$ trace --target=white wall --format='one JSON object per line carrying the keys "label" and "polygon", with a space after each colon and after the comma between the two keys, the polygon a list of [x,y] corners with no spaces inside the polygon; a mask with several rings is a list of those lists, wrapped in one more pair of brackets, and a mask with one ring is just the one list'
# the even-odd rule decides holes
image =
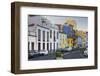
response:
{"label": "white wall", "polygon": [[[0,76],[17,76],[11,73],[10,72],[10,68],[11,52],[11,42],[10,37],[11,39],[10,35],[11,36],[11,16],[10,14],[11,12],[10,7],[11,9],[10,4],[12,1],[25,1],[34,2],[47,3],[51,3],[64,4],[68,4],[81,5],[85,5],[96,6],[100,5],[100,1],[100,0],[0,0]],[[92,76],[96,75],[94,76],[99,76],[100,72],[99,74],[100,67],[98,70],[89,70],[73,71],[61,72],[45,73],[31,74],[27,74],[17,75],[20,76],[56,76],[54,75],[59,76]],[[100,6],[99,7],[98,20],[99,22],[100,20]],[[99,38],[98,42],[100,42],[100,35],[99,33],[98,40]],[[99,59],[100,57],[100,51],[98,51],[99,55]],[[100,66],[100,58],[99,60],[99,68]],[[97,32],[100,33],[100,30]],[[100,24],[100,22],[97,23]],[[100,26],[97,27],[100,28]],[[100,50],[99,48],[98,50]],[[100,44],[99,45],[100,47]]]}

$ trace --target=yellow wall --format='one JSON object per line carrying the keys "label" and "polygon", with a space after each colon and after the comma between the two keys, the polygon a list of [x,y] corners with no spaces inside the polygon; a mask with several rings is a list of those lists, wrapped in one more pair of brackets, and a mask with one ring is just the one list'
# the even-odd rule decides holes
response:
{"label": "yellow wall", "polygon": [[67,47],[66,35],[67,34],[62,34],[61,39],[60,45],[62,49],[63,48]]}
{"label": "yellow wall", "polygon": [[73,45],[73,38],[68,38],[67,41],[69,47],[72,47]]}

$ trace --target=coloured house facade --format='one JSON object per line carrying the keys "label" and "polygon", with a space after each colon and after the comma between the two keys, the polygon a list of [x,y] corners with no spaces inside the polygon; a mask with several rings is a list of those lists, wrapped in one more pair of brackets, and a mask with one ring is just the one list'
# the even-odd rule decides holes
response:
{"label": "coloured house facade", "polygon": [[67,35],[64,31],[63,29],[63,25],[59,24],[55,24],[58,26],[59,30],[59,48],[66,48],[68,46],[67,41]]}
{"label": "coloured house facade", "polygon": [[86,37],[87,39],[86,35],[86,31],[83,31],[83,40],[82,38],[83,42],[82,40],[83,48],[86,48],[87,41]]}
{"label": "coloured house facade", "polygon": [[82,31],[78,30],[76,32],[77,37],[77,41],[78,47],[86,48],[88,45],[88,33],[86,31]]}
{"label": "coloured house facade", "polygon": [[59,48],[66,48],[68,46],[67,41],[67,34],[63,32],[59,32]]}
{"label": "coloured house facade", "polygon": [[68,47],[72,47],[75,46],[75,32],[71,26],[69,24],[65,23],[63,27],[63,31],[67,34],[67,39]]}
{"label": "coloured house facade", "polygon": [[77,38],[77,45],[78,47],[82,47],[82,38],[83,37],[79,36]]}
{"label": "coloured house facade", "polygon": [[[31,15],[33,16],[30,15],[28,18],[28,49],[31,53],[31,51],[36,52],[45,51],[43,50],[50,52],[48,53],[56,52],[56,50],[60,48],[73,47],[87,47],[88,45],[88,33],[87,33],[83,31],[77,31],[76,28],[76,22],[74,21],[73,23],[73,20],[71,25],[70,22],[72,20],[69,20],[69,23],[59,24],[54,24],[44,16],[35,16]],[[74,26],[75,23],[75,28]]]}
{"label": "coloured house facade", "polygon": [[88,32],[86,32],[86,48],[88,48]]}

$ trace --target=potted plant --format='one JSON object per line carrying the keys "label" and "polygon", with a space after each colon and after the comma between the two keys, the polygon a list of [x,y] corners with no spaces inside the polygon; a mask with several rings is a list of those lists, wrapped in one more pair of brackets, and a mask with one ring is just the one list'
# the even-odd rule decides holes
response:
{"label": "potted plant", "polygon": [[63,59],[63,53],[59,51],[57,51],[56,54],[56,59]]}

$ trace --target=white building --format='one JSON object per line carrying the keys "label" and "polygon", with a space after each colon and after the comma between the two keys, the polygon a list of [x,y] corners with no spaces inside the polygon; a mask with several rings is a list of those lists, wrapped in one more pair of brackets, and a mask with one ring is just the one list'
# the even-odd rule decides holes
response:
{"label": "white building", "polygon": [[68,46],[67,41],[67,35],[68,34],[64,33],[63,29],[63,25],[59,24],[55,24],[58,26],[59,32],[59,43],[58,47],[60,48],[64,48]]}
{"label": "white building", "polygon": [[39,16],[29,16],[28,19],[28,25],[29,23],[28,28],[28,50],[31,51],[39,52],[40,51],[47,50],[48,52],[52,52],[56,51],[56,50],[58,47],[59,42],[58,44],[59,41],[59,31],[57,26],[53,24],[51,24],[51,22],[47,19],[45,17]]}
{"label": "white building", "polygon": [[36,32],[36,26],[33,24],[32,24],[28,26],[28,49],[29,51],[33,50],[37,50],[37,36],[35,30]]}

